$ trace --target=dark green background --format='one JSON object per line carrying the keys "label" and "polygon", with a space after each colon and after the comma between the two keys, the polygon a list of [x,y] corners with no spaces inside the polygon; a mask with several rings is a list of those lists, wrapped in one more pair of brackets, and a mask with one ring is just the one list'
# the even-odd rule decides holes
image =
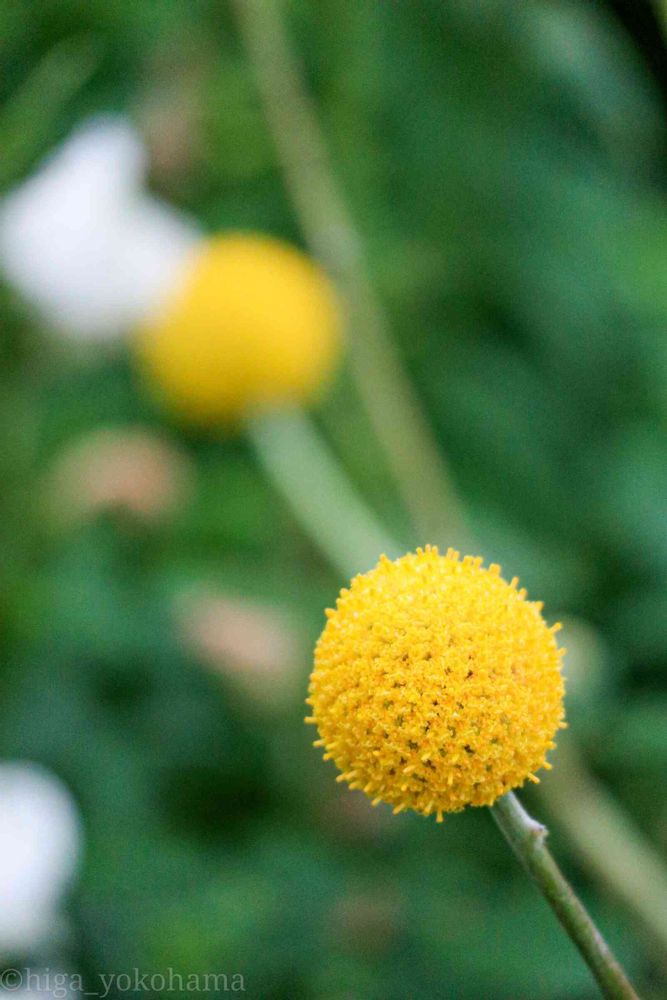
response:
{"label": "dark green background", "polygon": [[[197,582],[278,607],[295,628],[304,693],[314,640],[340,585],[260,472],[242,439],[202,437],[171,424],[145,400],[124,354],[95,354],[85,363],[51,340],[8,289],[3,289],[0,341],[0,755],[39,760],[65,779],[81,807],[87,837],[84,864],[68,904],[72,933],[59,958],[94,984],[98,972],[242,972],[249,997],[320,1000],[566,1000],[596,997],[589,974],[506,848],[485,811],[469,811],[438,826],[415,816],[372,812],[359,793],[343,793],[311,745],[299,692],[288,705],[263,707],[194,660],[180,644],[172,612],[175,596]],[[603,3],[306,0],[291,4],[290,28],[302,54],[338,174],[368,249],[370,269],[487,560],[498,561],[547,604],[548,618],[575,617],[589,623],[598,659],[571,686],[569,720],[591,766],[661,850],[667,853],[667,682],[664,635],[667,612],[667,446],[667,154],[659,26],[638,4],[636,45]],[[103,109],[129,113],[143,127],[154,149],[152,188],[195,215],[208,231],[253,228],[301,242],[230,11],[221,0],[42,0],[0,5],[0,182],[7,190],[83,117]],[[177,515],[151,526],[112,512],[64,531],[45,516],[44,474],[67,444],[98,425],[156,426],[188,452],[196,468],[196,495]],[[322,426],[370,502],[399,533],[406,524],[344,370],[317,413]],[[665,996],[664,966],[634,920],[578,867],[554,819],[553,842],[568,871],[647,997]],[[542,814],[538,792],[524,798]]]}

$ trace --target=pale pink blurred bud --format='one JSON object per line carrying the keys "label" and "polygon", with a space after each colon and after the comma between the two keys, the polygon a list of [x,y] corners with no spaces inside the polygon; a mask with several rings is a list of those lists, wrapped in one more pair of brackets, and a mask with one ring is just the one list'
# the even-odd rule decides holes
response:
{"label": "pale pink blurred bud", "polygon": [[183,642],[205,666],[228,677],[256,702],[275,707],[283,704],[297,695],[301,681],[300,659],[295,635],[279,611],[245,600],[208,593],[191,595],[178,602],[177,615]]}
{"label": "pale pink blurred bud", "polygon": [[143,520],[159,520],[175,512],[188,501],[193,485],[193,471],[189,459],[180,449],[157,434],[138,428],[103,429],[91,432],[73,442],[57,459],[48,480],[48,499],[51,507],[60,519],[77,522],[106,509],[121,509]]}
{"label": "pale pink blurred bud", "polygon": [[396,938],[400,927],[401,914],[399,901],[395,894],[379,889],[352,893],[337,900],[330,914],[332,935],[340,941],[347,949],[381,954],[389,950]]}

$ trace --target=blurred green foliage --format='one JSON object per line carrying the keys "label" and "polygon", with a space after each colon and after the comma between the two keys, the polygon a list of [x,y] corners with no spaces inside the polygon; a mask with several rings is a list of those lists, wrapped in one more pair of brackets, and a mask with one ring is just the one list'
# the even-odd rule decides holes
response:
{"label": "blurred green foliage", "polygon": [[[88,851],[69,909],[73,932],[60,959],[93,981],[100,971],[242,972],[252,997],[377,1000],[432,996],[462,1000],[583,1000],[596,995],[588,974],[482,811],[456,816],[440,828],[417,817],[372,811],[358,793],[343,793],[310,745],[299,694],[275,708],[244,697],[229,676],[207,671],[180,639],[173,608],[177,596],[195,584],[277,606],[293,623],[304,690],[313,642],[339,585],[256,467],[242,440],[201,438],[167,422],[143,397],[127,357],[76,358],[36,326],[27,308],[4,289],[0,373],[0,648],[0,755],[42,761],[69,783],[83,812]],[[667,341],[665,134],[661,102],[642,59],[601,4],[554,3],[306,1],[291,4],[291,23],[339,173],[366,244],[375,281],[390,310],[403,354],[441,442],[484,552],[546,602],[549,619],[564,615],[588,622],[597,653],[593,683],[572,684],[570,716],[589,761],[667,855],[667,801],[660,791],[667,759],[667,663],[665,658]],[[104,109],[128,112],[142,125],[153,149],[152,187],[195,215],[207,229],[254,228],[301,240],[229,9],[210,0],[43,0],[0,7],[0,131],[5,151],[0,182],[14,184],[84,116]],[[148,525],[119,512],[65,529],[48,515],[48,471],[67,444],[96,426],[157,426],[187,452],[195,468],[194,496],[176,515]],[[344,372],[321,408],[320,421],[370,501],[396,527],[405,521]],[[575,881],[648,997],[661,995],[657,958],[635,924],[576,868],[555,828],[556,844]]]}

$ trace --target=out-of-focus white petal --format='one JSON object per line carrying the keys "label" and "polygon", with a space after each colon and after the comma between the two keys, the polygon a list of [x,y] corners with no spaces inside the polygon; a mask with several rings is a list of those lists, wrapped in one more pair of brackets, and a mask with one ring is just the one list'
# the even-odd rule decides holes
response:
{"label": "out-of-focus white petal", "polygon": [[118,302],[125,301],[127,311],[126,328],[141,321],[167,296],[174,285],[180,283],[189,258],[199,252],[202,237],[196,228],[167,205],[157,199],[144,196],[129,206],[125,214],[126,233],[121,240],[124,253],[119,269]]}
{"label": "out-of-focus white petal", "polygon": [[75,872],[82,839],[79,817],[71,795],[58,779],[39,766],[25,762],[7,762],[0,765],[0,956],[20,951],[28,952],[48,939],[55,926],[60,898]]}
{"label": "out-of-focus white petal", "polygon": [[159,302],[178,277],[186,260],[201,240],[195,222],[142,190],[146,166],[146,153],[138,133],[123,118],[100,118],[79,129],[32,177],[0,202],[0,264],[9,280],[41,313],[47,325],[79,339],[100,339],[117,336],[141,321]]}

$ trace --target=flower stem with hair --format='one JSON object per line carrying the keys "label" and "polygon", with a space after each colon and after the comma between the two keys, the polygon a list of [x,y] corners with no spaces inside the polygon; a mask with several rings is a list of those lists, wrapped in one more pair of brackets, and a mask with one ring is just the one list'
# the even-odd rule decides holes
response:
{"label": "flower stem with hair", "polygon": [[268,123],[277,148],[287,186],[310,249],[335,279],[347,308],[347,333],[352,377],[404,502],[421,537],[464,546],[468,537],[462,509],[448,471],[393,342],[385,310],[367,274],[363,245],[331,168],[327,148],[319,128],[316,111],[301,81],[301,71],[286,32],[280,3],[275,0],[234,0],[239,24],[254,71]]}

